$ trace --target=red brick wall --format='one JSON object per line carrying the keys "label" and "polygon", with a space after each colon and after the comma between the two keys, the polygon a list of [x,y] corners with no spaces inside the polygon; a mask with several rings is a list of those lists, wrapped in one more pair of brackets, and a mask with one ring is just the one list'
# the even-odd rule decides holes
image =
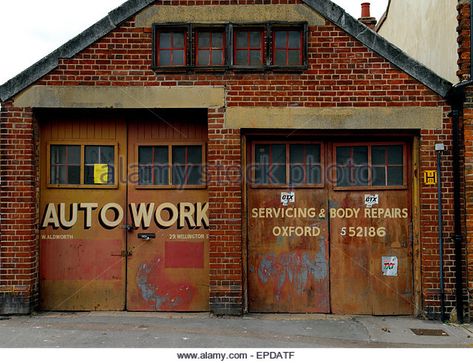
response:
{"label": "red brick wall", "polygon": [[[421,132],[421,169],[435,169],[434,143],[441,142],[446,143],[445,167],[451,166],[451,138],[449,108],[439,96],[328,22],[324,26],[310,27],[309,69],[299,74],[269,73],[181,74],[157,74],[150,69],[152,58],[151,29],[135,28],[131,19],[111,33],[70,60],[62,60],[58,68],[37,82],[38,85],[137,86],[224,86],[226,90],[226,106],[361,107],[443,106],[445,111],[444,130]],[[241,165],[240,131],[223,129],[225,109],[209,109],[209,194],[211,231],[210,236],[211,310],[216,313],[239,314],[242,310],[243,291],[242,272],[242,185],[237,178],[222,178],[217,175],[232,166],[230,174],[235,174]],[[422,291],[425,311],[437,313],[439,302],[437,219],[436,189],[422,187],[421,216]],[[452,176],[449,170],[445,175],[445,217],[447,288],[448,307],[454,306],[453,248],[451,244],[452,228]],[[176,5],[269,3],[270,1],[173,1],[163,3]],[[31,134],[31,114],[25,113],[25,118],[12,119],[9,115],[1,124],[5,132],[18,132],[14,125],[27,122]],[[8,169],[3,172],[11,181],[20,177],[18,169]],[[37,264],[36,257],[28,266],[32,274]],[[9,197],[17,198],[21,192],[15,190]],[[298,1],[276,1],[271,3],[294,3]],[[33,230],[30,225],[28,238],[32,238]],[[34,221],[32,211],[29,221]],[[14,221],[7,228],[14,228]],[[2,209],[8,204],[2,201]],[[15,209],[21,205],[14,203]]]}
{"label": "red brick wall", "polygon": [[1,217],[0,230],[0,313],[7,313],[29,312],[30,306],[35,303],[37,288],[38,261],[36,205],[36,165],[34,136],[31,110],[11,107],[11,103],[6,103],[0,122],[0,174],[1,178],[0,195],[0,213]]}
{"label": "red brick wall", "polygon": [[[473,106],[473,87],[465,87],[466,101],[464,105],[463,115],[465,166],[465,185],[466,229],[466,260],[468,296],[470,311],[470,318],[473,307],[473,202]],[[470,40],[470,2],[466,0],[460,0],[457,8],[458,10],[458,53],[459,57],[458,61],[459,69],[457,73],[461,80],[470,80],[470,64],[471,54],[470,49],[471,45]]]}

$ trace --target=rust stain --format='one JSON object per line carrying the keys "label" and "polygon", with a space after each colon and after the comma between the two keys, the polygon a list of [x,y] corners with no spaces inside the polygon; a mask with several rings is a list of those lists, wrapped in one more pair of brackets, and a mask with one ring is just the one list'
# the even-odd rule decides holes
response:
{"label": "rust stain", "polygon": [[157,310],[164,310],[185,309],[190,306],[194,293],[194,289],[191,285],[183,283],[177,283],[177,284],[162,280],[161,276],[163,276],[163,265],[161,257],[157,257],[150,263],[144,263],[139,266],[136,278],[136,282],[143,300],[152,305]]}
{"label": "rust stain", "polygon": [[310,279],[321,281],[327,277],[328,271],[326,260],[325,240],[322,237],[319,242],[319,251],[313,260],[308,252],[296,251],[277,255],[273,253],[269,253],[261,259],[258,269],[258,277],[263,284],[267,284],[270,280],[276,285],[276,299],[280,298],[282,288],[286,283],[294,286],[296,291],[299,295],[303,294],[307,287]]}

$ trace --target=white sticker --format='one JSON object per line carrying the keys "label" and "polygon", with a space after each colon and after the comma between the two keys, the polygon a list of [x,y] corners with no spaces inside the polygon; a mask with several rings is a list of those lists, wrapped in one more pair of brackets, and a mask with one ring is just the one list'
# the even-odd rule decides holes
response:
{"label": "white sticker", "polygon": [[281,192],[281,203],[285,206],[289,205],[287,204],[290,203],[294,203],[295,201],[295,192]]}
{"label": "white sticker", "polygon": [[364,197],[364,202],[366,207],[370,208],[374,205],[377,205],[379,202],[379,195],[377,194],[373,195],[365,194]]}
{"label": "white sticker", "polygon": [[398,276],[398,258],[395,256],[383,256],[382,259],[382,268],[383,276]]}

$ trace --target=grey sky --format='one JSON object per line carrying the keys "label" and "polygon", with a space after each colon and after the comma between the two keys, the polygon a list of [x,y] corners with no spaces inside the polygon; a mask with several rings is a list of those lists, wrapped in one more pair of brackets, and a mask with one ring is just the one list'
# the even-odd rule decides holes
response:
{"label": "grey sky", "polygon": [[[81,32],[104,16],[111,10],[123,3],[126,0],[86,0],[76,1],[54,0],[25,0],[21,1],[0,1],[0,43],[2,47],[0,59],[0,84],[2,84]],[[338,4],[343,7],[357,19],[360,15],[360,4],[364,1],[358,0],[333,0]],[[378,18],[384,13],[388,0],[371,0],[372,8],[372,15]]]}

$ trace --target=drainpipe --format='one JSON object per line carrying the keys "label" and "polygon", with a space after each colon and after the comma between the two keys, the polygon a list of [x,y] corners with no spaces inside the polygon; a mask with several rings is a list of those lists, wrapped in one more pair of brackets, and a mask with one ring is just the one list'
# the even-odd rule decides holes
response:
{"label": "drainpipe", "polygon": [[442,194],[442,153],[445,149],[444,144],[440,143],[435,145],[435,149],[437,156],[437,172],[438,178],[437,182],[438,194],[438,223],[439,245],[440,257],[439,255],[440,268],[439,266],[440,274],[440,287],[441,309],[441,320],[443,323],[446,319],[445,314],[445,300],[444,277],[444,257],[443,222],[443,210],[442,203],[443,199]]}
{"label": "drainpipe", "polygon": [[455,249],[455,279],[457,320],[462,324],[464,319],[463,302],[462,250],[463,237],[462,234],[462,227],[461,196],[460,192],[461,182],[461,173],[460,156],[461,158],[460,146],[461,140],[459,135],[460,129],[460,116],[463,110],[463,105],[465,101],[465,87],[473,85],[473,80],[457,83],[450,90],[447,99],[452,108],[452,149],[453,189],[454,227],[454,237],[453,237]]}

